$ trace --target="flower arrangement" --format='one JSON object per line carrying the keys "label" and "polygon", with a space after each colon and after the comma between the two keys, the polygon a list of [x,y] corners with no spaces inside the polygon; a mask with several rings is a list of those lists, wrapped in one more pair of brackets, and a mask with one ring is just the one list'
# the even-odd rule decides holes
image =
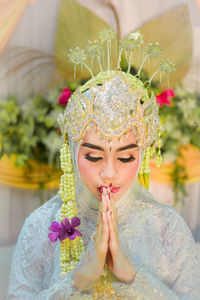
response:
{"label": "flower arrangement", "polygon": [[[25,102],[20,103],[16,96],[10,96],[6,101],[0,100],[0,154],[1,166],[3,169],[0,180],[3,183],[20,188],[26,188],[36,190],[42,204],[48,196],[49,197],[58,186],[60,175],[60,158],[59,151],[62,143],[61,139],[59,126],[57,122],[57,117],[59,113],[63,111],[71,93],[70,89],[64,89],[64,94],[59,98],[65,84],[61,85],[49,90],[46,94],[28,97]],[[8,165],[9,173],[5,170]],[[46,192],[44,191],[51,188],[51,191]]]}
{"label": "flower arrangement", "polygon": [[7,101],[0,101],[0,133],[1,139],[0,158],[5,154],[9,156],[12,154],[16,154],[16,165],[23,166],[23,168],[30,159],[34,159],[40,162],[59,168],[59,152],[61,144],[60,132],[58,127],[57,118],[58,114],[63,111],[71,92],[69,89],[65,89],[63,95],[59,99],[62,89],[63,88],[60,86],[50,90],[45,95],[41,95],[28,98],[25,103],[20,103],[20,100],[13,96],[10,96]]}
{"label": "flower arrangement", "polygon": [[175,204],[187,195],[185,187],[186,180],[188,179],[188,175],[184,163],[180,163],[180,158],[182,157],[181,148],[189,144],[194,146],[200,149],[200,97],[197,93],[189,91],[183,85],[179,85],[174,88],[174,91],[170,90],[165,91],[157,96],[157,100],[160,104],[160,115],[165,124],[165,131],[161,138],[161,147],[164,161],[173,162],[174,166],[171,177],[173,183],[174,197],[174,202]]}

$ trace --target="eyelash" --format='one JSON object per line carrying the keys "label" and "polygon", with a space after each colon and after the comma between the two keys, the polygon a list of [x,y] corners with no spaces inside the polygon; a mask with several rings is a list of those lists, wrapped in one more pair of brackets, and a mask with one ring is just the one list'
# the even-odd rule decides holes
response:
{"label": "eyelash", "polygon": [[[103,159],[102,157],[93,157],[88,154],[86,154],[85,159],[90,160],[88,161],[96,162]],[[119,158],[117,159],[124,163],[127,163],[135,160],[135,157],[131,156],[128,158]]]}

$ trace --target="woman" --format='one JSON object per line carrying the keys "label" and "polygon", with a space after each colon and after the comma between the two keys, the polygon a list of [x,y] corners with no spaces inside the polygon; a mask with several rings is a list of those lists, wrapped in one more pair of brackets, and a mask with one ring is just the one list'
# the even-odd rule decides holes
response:
{"label": "woman", "polygon": [[[200,275],[195,255],[195,245],[192,235],[182,218],[173,208],[157,203],[153,196],[140,184],[138,178],[145,188],[148,184],[149,160],[159,142],[160,132],[160,123],[156,101],[138,78],[129,74],[119,70],[113,71],[109,69],[110,63],[108,59],[108,71],[102,71],[81,87],[71,96],[64,115],[60,116],[59,120],[64,139],[64,143],[61,150],[61,167],[64,173],[61,179],[59,194],[35,211],[25,222],[16,247],[11,273],[8,299],[162,299],[200,299],[199,281]],[[132,33],[121,42],[120,57],[123,50],[133,50],[143,42],[140,33]],[[70,58],[76,64],[84,62],[84,52],[77,48]],[[100,40],[107,42],[108,58],[110,52],[109,44],[114,34],[108,30],[100,34]],[[157,44],[146,49],[150,57],[159,51]],[[91,51],[91,42],[88,52],[92,53],[100,51],[95,42]],[[171,66],[168,61],[161,65],[168,72]],[[160,149],[158,149],[158,162],[160,159]]]}

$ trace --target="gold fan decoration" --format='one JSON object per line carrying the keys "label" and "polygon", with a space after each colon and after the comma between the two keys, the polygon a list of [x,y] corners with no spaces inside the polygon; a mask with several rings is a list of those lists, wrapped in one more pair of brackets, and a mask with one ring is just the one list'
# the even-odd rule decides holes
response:
{"label": "gold fan decoration", "polygon": [[[40,81],[39,88],[36,92],[43,92],[64,79],[68,81],[74,78],[74,69],[67,56],[69,49],[78,46],[85,47],[88,40],[94,42],[100,31],[105,28],[111,28],[108,24],[92,12],[78,3],[74,0],[62,0],[60,6],[57,25],[57,29],[55,39],[55,50],[54,55],[50,55],[39,50],[22,47],[11,49],[3,55],[2,62],[6,71],[4,75],[8,76],[17,72],[22,72],[23,80],[25,86],[29,86],[29,92],[31,87],[31,79],[36,78]],[[165,55],[176,64],[177,72],[170,77],[170,82],[175,85],[181,82],[187,72],[191,62],[192,52],[192,40],[191,27],[187,5],[183,5],[171,10],[148,22],[138,29],[145,37],[145,41],[158,42],[165,50]],[[76,79],[78,79],[90,76],[84,69],[83,73],[80,67],[76,69]],[[114,50],[112,60],[114,66],[117,66],[117,54]],[[137,68],[141,62],[134,60],[131,63]],[[155,70],[153,61],[151,64],[151,75]],[[148,62],[143,68],[149,70]],[[167,84],[166,80],[162,80],[162,85]],[[112,44],[112,49],[116,49],[116,45]],[[98,65],[94,59],[93,64]],[[5,65],[9,59],[9,64]]]}
{"label": "gold fan decoration", "polygon": [[[180,83],[188,72],[191,63],[192,57],[192,30],[189,15],[189,11],[188,6],[185,4],[177,7],[148,22],[141,27],[139,29],[142,34],[144,34],[146,43],[153,43],[159,42],[160,45],[164,50],[165,55],[169,58],[169,60],[175,63],[176,67],[176,72],[170,75],[170,86],[174,86]],[[148,71],[150,66],[150,73],[154,73],[157,68],[157,64],[151,60],[151,65],[146,64],[146,70]],[[160,87],[166,87],[168,83],[164,78],[161,82]],[[139,67],[140,63],[134,61],[134,66]]]}
{"label": "gold fan decoration", "polygon": [[[69,0],[67,1],[63,0],[61,3],[60,8],[57,29],[55,41],[55,55],[57,67],[59,72],[65,79],[69,80],[74,78],[74,72],[73,65],[69,61],[66,54],[70,52],[70,48],[75,48],[78,44],[80,48],[84,48],[88,43],[88,41],[94,42],[99,32],[106,28],[110,28],[109,24],[104,21],[90,10],[82,6],[73,0]],[[112,58],[112,64],[111,68],[116,68],[117,64],[118,53],[116,52],[117,46],[115,42],[111,44]],[[84,70],[81,70],[81,68],[77,68],[76,77],[77,79],[86,78],[92,76]],[[97,62],[94,58],[93,67],[94,75],[100,71]],[[106,56],[105,58],[105,65],[106,63]]]}

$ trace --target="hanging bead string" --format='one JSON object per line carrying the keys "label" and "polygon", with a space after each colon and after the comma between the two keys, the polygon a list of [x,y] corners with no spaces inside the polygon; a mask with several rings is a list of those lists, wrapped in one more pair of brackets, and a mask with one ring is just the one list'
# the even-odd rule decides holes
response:
{"label": "hanging bead string", "polygon": [[[75,177],[72,163],[71,154],[67,138],[60,150],[60,154],[61,168],[64,174],[61,177],[59,193],[62,199],[61,214],[61,221],[67,217],[70,221],[73,217],[77,216],[77,206],[75,200]],[[67,274],[67,272],[72,271],[80,258],[80,254],[84,252],[83,241],[81,237],[76,237],[74,241],[67,238],[64,241],[60,243],[60,257],[61,275],[63,276]]]}
{"label": "hanging bead string", "polygon": [[150,169],[149,165],[151,154],[151,149],[152,148],[148,147],[145,152],[144,158],[141,165],[138,176],[140,183],[144,188],[149,189],[150,179]]}
{"label": "hanging bead string", "polygon": [[158,152],[155,163],[156,167],[160,167],[162,163],[163,160],[161,152],[161,127],[159,127],[158,136]]}

